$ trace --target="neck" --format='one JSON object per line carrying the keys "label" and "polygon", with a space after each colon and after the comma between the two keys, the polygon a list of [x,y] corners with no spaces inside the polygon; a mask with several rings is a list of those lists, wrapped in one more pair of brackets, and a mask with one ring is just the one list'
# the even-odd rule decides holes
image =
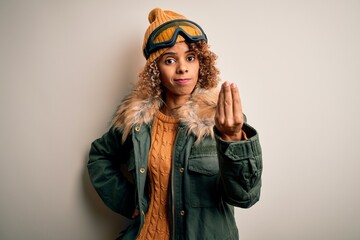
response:
{"label": "neck", "polygon": [[191,95],[182,95],[184,96],[172,97],[168,97],[167,95],[164,102],[166,102],[161,110],[164,114],[171,116],[174,116],[176,113],[178,108],[179,108],[182,106],[189,100],[190,96]]}

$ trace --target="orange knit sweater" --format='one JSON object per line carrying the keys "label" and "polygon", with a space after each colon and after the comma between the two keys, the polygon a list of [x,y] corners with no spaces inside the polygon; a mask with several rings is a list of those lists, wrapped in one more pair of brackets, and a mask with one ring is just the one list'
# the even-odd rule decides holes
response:
{"label": "orange knit sweater", "polygon": [[137,239],[141,240],[150,239],[148,240],[159,239],[170,239],[170,233],[168,207],[168,188],[170,180],[173,147],[178,125],[178,120],[169,116],[165,115],[159,111],[158,111],[154,119],[151,135],[152,138],[151,143],[151,147],[148,159],[148,174],[150,186],[150,195],[149,208],[146,214],[144,224]]}

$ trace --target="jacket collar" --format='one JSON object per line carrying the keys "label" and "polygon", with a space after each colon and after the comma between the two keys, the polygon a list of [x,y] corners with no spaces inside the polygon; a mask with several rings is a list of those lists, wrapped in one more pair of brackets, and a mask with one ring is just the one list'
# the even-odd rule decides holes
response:
{"label": "jacket collar", "polygon": [[[207,136],[215,137],[213,129],[214,124],[214,118],[216,110],[219,89],[214,88],[209,90],[199,89],[195,89],[190,99],[182,106],[178,110],[178,117],[181,123],[185,125],[187,132],[195,135],[198,141]],[[116,112],[112,122],[115,128],[119,129],[123,134],[122,139],[124,142],[134,126],[144,124],[151,124],[155,114],[161,107],[164,104],[161,98],[144,98],[141,93],[140,93],[135,90],[124,99]]]}

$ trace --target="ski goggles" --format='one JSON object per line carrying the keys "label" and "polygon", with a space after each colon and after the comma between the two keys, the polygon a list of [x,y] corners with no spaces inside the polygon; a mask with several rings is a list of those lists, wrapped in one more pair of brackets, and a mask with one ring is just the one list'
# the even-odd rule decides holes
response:
{"label": "ski goggles", "polygon": [[[207,43],[207,37],[202,28],[196,23],[189,20],[181,19],[177,19],[165,23],[156,28],[150,35],[143,51],[146,59],[150,58],[150,54],[155,52],[162,48],[166,48],[174,46],[176,42],[179,34],[184,38],[186,42],[192,43],[196,42],[200,40],[205,40]],[[166,39],[159,42],[158,38],[161,33],[162,37]],[[165,34],[164,31],[168,31]]]}

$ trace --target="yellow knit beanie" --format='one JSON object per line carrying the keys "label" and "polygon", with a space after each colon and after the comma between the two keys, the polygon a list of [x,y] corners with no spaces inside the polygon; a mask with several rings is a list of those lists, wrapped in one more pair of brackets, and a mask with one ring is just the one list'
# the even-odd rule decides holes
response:
{"label": "yellow knit beanie", "polygon": [[[154,8],[156,9],[151,10],[148,16],[148,18],[150,25],[147,29],[145,33],[143,45],[143,49],[144,49],[147,43],[148,39],[150,35],[156,28],[165,23],[173,20],[180,19],[187,19],[186,17],[178,13],[168,10],[163,10],[159,8]],[[153,41],[156,42],[162,42],[170,39],[173,35],[175,30],[173,28],[169,28],[165,30]],[[153,61],[161,55],[168,48],[163,48],[159,50],[150,54],[150,56],[147,60],[149,63]],[[181,27],[183,28],[188,32],[192,32],[196,33],[197,30],[193,29],[190,27]],[[180,42],[186,40],[181,36],[179,35],[176,41],[176,42]]]}

